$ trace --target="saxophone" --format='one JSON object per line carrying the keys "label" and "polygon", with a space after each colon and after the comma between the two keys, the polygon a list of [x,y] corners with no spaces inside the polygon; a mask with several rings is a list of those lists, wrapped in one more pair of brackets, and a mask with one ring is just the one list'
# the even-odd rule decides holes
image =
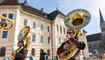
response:
{"label": "saxophone", "polygon": [[[67,16],[65,18],[64,22],[67,27],[74,30],[76,32],[75,37],[76,35],[78,42],[80,40],[82,35],[81,30],[81,29],[87,25],[90,21],[90,17],[91,19],[90,14],[87,10],[81,9],[77,9],[75,10],[74,10],[67,14]],[[77,55],[75,54],[79,51],[79,47],[78,49],[76,44],[71,42],[69,47],[65,50],[58,56],[58,60],[69,60],[71,58],[75,55]]]}
{"label": "saxophone", "polygon": [[[30,30],[30,28],[31,27],[27,26],[23,28],[20,32],[18,36],[18,40],[21,41],[23,41],[24,46],[19,49],[18,48],[15,52],[17,53],[21,51],[21,49],[25,48],[27,50],[28,49],[30,45],[30,40],[29,42],[30,38],[29,34]],[[10,57],[13,59],[11,60],[14,60],[15,56]]]}

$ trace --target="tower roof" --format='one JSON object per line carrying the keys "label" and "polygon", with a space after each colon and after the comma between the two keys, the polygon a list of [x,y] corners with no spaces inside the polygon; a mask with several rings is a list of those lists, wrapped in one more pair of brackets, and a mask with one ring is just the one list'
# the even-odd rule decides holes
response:
{"label": "tower roof", "polygon": [[56,11],[51,12],[48,17],[52,20],[54,20],[58,14],[60,14],[64,16],[65,16],[63,13],[58,10],[54,10]]}
{"label": "tower roof", "polygon": [[19,1],[17,0],[0,0],[0,5],[18,5],[19,3]]}
{"label": "tower roof", "polygon": [[100,9],[99,8],[100,18],[100,23],[104,22],[104,20]]}

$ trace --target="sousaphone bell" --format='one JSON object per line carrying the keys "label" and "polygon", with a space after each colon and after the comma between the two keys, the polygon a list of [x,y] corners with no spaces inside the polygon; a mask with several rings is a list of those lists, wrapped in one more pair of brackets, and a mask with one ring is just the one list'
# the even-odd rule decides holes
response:
{"label": "sousaphone bell", "polygon": [[84,27],[90,22],[90,18],[91,18],[90,14],[87,10],[81,9],[78,9],[74,10],[67,14],[67,15],[64,21],[65,24],[68,28],[76,30],[80,29]]}

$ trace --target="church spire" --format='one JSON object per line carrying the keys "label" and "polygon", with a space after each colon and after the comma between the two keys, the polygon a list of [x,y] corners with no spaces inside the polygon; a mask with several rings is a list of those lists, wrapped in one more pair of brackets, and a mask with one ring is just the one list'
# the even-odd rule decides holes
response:
{"label": "church spire", "polygon": [[102,36],[105,36],[105,22],[102,15],[101,10],[99,8],[100,18],[100,25]]}
{"label": "church spire", "polygon": [[104,21],[102,14],[100,9],[99,8],[100,18],[100,23],[103,23]]}

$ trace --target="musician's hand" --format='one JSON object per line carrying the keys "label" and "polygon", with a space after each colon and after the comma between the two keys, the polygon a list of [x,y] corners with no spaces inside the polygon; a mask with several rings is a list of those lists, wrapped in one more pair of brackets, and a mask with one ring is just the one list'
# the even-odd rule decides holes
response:
{"label": "musician's hand", "polygon": [[71,45],[68,43],[66,43],[63,48],[65,49],[69,47]]}

